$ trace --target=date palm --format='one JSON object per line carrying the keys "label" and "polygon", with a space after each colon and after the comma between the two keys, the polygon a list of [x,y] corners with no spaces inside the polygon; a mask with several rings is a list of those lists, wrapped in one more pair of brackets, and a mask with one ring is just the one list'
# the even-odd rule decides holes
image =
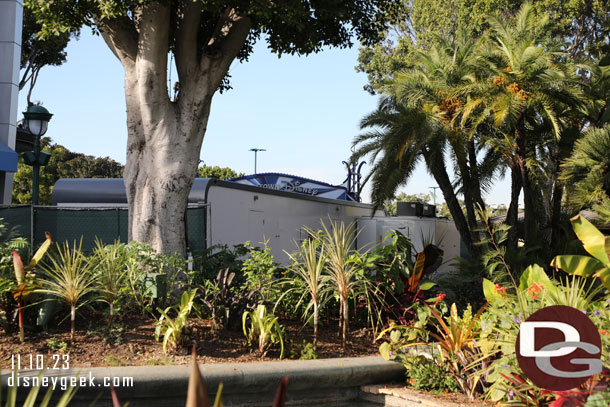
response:
{"label": "date palm", "polygon": [[49,256],[49,262],[42,267],[42,275],[40,281],[41,288],[36,291],[48,294],[67,304],[70,308],[71,332],[71,340],[74,340],[76,310],[92,300],[91,294],[95,292],[95,276],[92,271],[92,264],[86,258],[82,252],[82,238],[77,248],[75,241],[71,249],[67,242],[62,245],[57,244],[57,254]]}
{"label": "date palm", "polygon": [[[373,166],[368,178],[372,179],[372,201],[378,205],[394,195],[398,187],[407,183],[417,163],[423,159],[441,189],[462,239],[472,256],[478,252],[477,242],[478,237],[473,231],[476,227],[475,204],[483,206],[482,191],[489,183],[498,166],[497,153],[485,148],[475,130],[459,127],[459,112],[465,101],[463,95],[455,95],[455,89],[465,83],[470,83],[475,74],[478,43],[467,36],[461,29],[454,41],[441,38],[428,50],[412,52],[409,63],[414,68],[397,73],[384,89],[385,94],[376,110],[362,119],[360,128],[370,130],[357,137],[353,143],[357,148],[352,159],[370,156]],[[457,190],[447,171],[446,155],[452,157],[459,180]],[[457,197],[458,192],[464,195],[467,212],[465,217]]]}
{"label": "date palm", "polygon": [[[558,143],[565,127],[566,112],[571,108],[577,108],[582,102],[582,93],[574,65],[562,61],[564,55],[549,40],[546,20],[537,18],[530,3],[523,3],[515,22],[498,18],[490,18],[491,40],[486,51],[481,53],[476,77],[470,84],[466,84],[458,91],[468,100],[461,108],[461,123],[464,127],[470,123],[476,125],[490,119],[494,126],[502,132],[503,145],[511,145],[509,165],[513,173],[512,198],[517,200],[522,187],[524,193],[525,215],[525,240],[532,242],[532,235],[548,223],[548,215],[542,205],[542,198],[535,179],[537,161],[536,150],[545,142],[537,128],[541,121],[549,122],[553,138],[551,142]],[[515,210],[509,213],[509,223],[516,224],[516,202],[512,202]]]}

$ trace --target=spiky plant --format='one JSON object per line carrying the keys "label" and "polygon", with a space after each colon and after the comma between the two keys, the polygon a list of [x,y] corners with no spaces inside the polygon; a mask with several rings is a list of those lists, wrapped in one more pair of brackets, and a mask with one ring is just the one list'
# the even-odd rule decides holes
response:
{"label": "spiky plant", "polygon": [[309,314],[313,319],[313,343],[314,349],[317,345],[317,340],[319,321],[319,313],[322,305],[327,297],[331,288],[328,277],[324,273],[327,261],[327,256],[325,252],[324,247],[319,240],[317,233],[311,229],[306,228],[309,238],[302,243],[297,254],[287,253],[292,261],[291,269],[294,274],[305,282],[305,288],[298,302],[297,309],[306,296],[309,297],[309,301],[304,312],[304,316],[310,321]]}
{"label": "spiky plant", "polygon": [[41,288],[36,291],[48,294],[69,305],[70,309],[71,331],[71,340],[74,340],[76,310],[93,300],[92,295],[95,291],[95,275],[93,274],[91,264],[82,252],[82,238],[78,246],[75,241],[71,249],[67,241],[62,245],[57,244],[57,254],[53,256],[49,256],[49,263],[42,267],[43,271],[42,275],[39,281]]}
{"label": "spiky plant", "polygon": [[109,325],[111,324],[114,316],[114,306],[122,288],[127,284],[126,278],[127,270],[126,264],[127,256],[122,244],[118,240],[110,245],[105,245],[100,241],[96,239],[96,246],[94,251],[94,255],[96,284],[102,295],[103,301],[109,305]]}
{"label": "spiky plant", "polygon": [[321,224],[323,233],[319,237],[325,252],[327,260],[326,267],[328,274],[329,280],[339,298],[339,327],[342,347],[345,349],[349,330],[349,298],[360,283],[354,279],[357,269],[356,265],[349,261],[350,255],[354,252],[357,234],[354,222],[347,225],[343,222],[329,220],[329,227],[322,220]]}

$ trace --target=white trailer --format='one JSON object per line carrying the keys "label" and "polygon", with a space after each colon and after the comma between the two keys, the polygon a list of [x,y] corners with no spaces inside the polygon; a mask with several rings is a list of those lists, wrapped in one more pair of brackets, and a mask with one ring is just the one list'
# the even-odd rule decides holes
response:
{"label": "white trailer", "polygon": [[[316,230],[320,228],[322,222],[337,221],[347,223],[355,222],[359,234],[356,242],[357,250],[367,251],[381,244],[390,230],[397,230],[406,235],[412,240],[417,251],[423,250],[424,242],[431,242],[440,246],[444,251],[445,264],[460,254],[460,238],[452,221],[430,217],[406,216],[386,217],[381,209],[374,212],[372,205],[345,199],[323,197],[323,193],[333,197],[336,191],[313,187],[312,182],[300,184],[301,193],[295,192],[296,188],[272,188],[267,184],[258,185],[204,178],[196,178],[188,198],[189,207],[204,207],[206,212],[205,221],[202,225],[188,225],[188,227],[202,227],[205,231],[205,246],[226,245],[232,246],[249,241],[254,245],[261,245],[267,240],[276,261],[285,265],[289,259],[285,252],[293,252],[301,241],[307,238],[306,227]],[[60,179],[55,185],[52,197],[53,203],[60,207],[99,208],[103,207],[128,208],[123,179]],[[341,191],[341,186],[325,185]]]}

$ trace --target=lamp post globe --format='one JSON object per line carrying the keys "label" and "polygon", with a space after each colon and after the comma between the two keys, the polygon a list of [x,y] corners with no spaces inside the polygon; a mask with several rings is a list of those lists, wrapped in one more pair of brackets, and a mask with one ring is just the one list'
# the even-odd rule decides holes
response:
{"label": "lamp post globe", "polygon": [[24,118],[24,127],[33,137],[33,151],[24,153],[25,162],[33,167],[32,170],[32,205],[38,205],[39,185],[39,176],[40,166],[46,165],[50,157],[48,153],[41,153],[40,144],[40,137],[44,135],[48,128],[48,123],[53,115],[46,108],[36,105],[28,107],[27,111],[23,112]]}
{"label": "lamp post globe", "polygon": [[48,127],[48,123],[53,115],[47,109],[42,106],[33,105],[33,106],[28,107],[27,111],[23,112],[24,118],[24,127],[35,137],[39,138],[45,134]]}

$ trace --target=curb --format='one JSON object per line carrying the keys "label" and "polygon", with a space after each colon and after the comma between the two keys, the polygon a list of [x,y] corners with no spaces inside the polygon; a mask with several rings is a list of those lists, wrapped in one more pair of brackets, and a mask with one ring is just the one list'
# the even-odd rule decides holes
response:
{"label": "curb", "polygon": [[[212,401],[219,383],[223,383],[223,397],[225,406],[269,406],[274,398],[277,387],[284,376],[289,376],[287,399],[287,405],[317,405],[357,399],[360,386],[404,380],[405,369],[402,364],[385,360],[379,356],[372,357],[266,362],[199,365]],[[191,366],[138,366],[131,367],[79,368],[53,372],[45,375],[51,377],[69,377],[74,376],[93,377],[94,387],[80,387],[70,406],[89,406],[92,400],[97,399],[96,407],[111,406],[110,392],[101,381],[103,377],[116,378],[133,377],[133,387],[115,389],[122,404],[129,401],[129,407],[173,407],[184,406]],[[38,376],[39,371],[22,371],[19,376]],[[2,385],[6,385],[9,376],[6,372],[2,377]],[[19,398],[25,397],[27,389],[21,388]],[[54,397],[60,397],[62,392],[56,389]]]}

